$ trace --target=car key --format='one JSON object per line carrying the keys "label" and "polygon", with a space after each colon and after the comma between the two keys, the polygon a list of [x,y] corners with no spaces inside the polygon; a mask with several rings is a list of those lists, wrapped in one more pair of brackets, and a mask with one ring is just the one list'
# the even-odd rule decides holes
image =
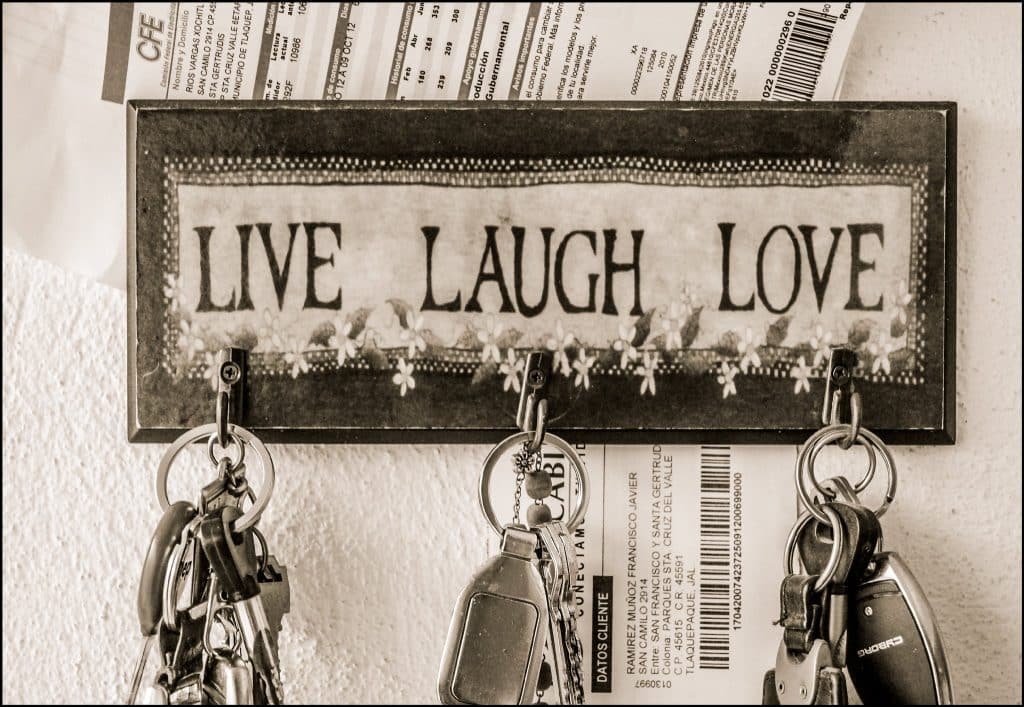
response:
{"label": "car key", "polygon": [[283,696],[276,645],[260,595],[253,529],[239,533],[232,531],[232,524],[243,514],[236,507],[228,505],[209,512],[201,523],[199,532],[204,552],[237,618],[245,647],[269,704],[281,704]]}
{"label": "car key", "polygon": [[544,581],[535,561],[538,539],[536,534],[521,527],[507,526],[504,531],[500,553],[486,562],[476,573],[460,596],[450,625],[439,677],[438,695],[442,704],[525,704],[533,701],[539,678],[548,619],[547,599]]}
{"label": "car key", "polygon": [[873,570],[852,590],[848,634],[848,669],[855,688],[865,704],[952,704],[954,699],[947,660],[934,614],[921,586],[902,559],[895,552],[882,552],[873,557]]}
{"label": "car key", "polygon": [[[881,535],[881,529],[876,516],[868,509],[862,506],[839,502],[832,502],[827,504],[840,518],[846,535],[843,552],[839,554],[839,561],[827,588],[822,634],[833,649],[833,659],[837,667],[846,667],[847,629],[850,585],[857,586],[873,557]],[[805,573],[820,574],[825,571],[832,549],[832,539],[823,539],[822,533],[828,530],[827,525],[818,521],[812,517],[796,541]]]}
{"label": "car key", "polygon": [[[849,614],[848,641],[848,669],[855,688],[866,703],[946,704],[953,701],[952,687],[944,650],[933,612],[919,583],[899,556],[891,552],[871,555],[870,576],[850,580],[852,603]],[[856,491],[845,477],[836,477],[826,481],[826,486],[839,497],[852,504],[860,504]]]}

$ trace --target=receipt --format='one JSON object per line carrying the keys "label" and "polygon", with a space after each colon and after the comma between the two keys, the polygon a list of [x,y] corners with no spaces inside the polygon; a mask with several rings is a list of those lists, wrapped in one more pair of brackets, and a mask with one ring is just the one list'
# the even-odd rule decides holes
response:
{"label": "receipt", "polygon": [[625,4],[583,3],[283,3],[141,3],[112,10],[110,43],[120,48],[107,58],[104,98],[117,101],[125,98],[539,100],[809,100],[834,98],[847,49],[860,14],[860,5],[719,3]]}
{"label": "receipt", "polygon": [[864,4],[802,3],[158,3],[66,4],[3,5],[5,175],[4,188],[4,243],[121,288],[125,287],[125,117],[120,104],[129,99],[482,100],[806,101],[834,99],[841,81],[843,64]]}
{"label": "receipt", "polygon": [[[589,475],[590,499],[583,522],[572,532],[578,567],[572,581],[577,612],[577,625],[583,649],[583,676],[588,704],[760,704],[764,673],[773,668],[783,632],[774,622],[780,617],[779,590],[783,577],[783,552],[788,532],[798,513],[791,475],[797,450],[791,446],[575,445]],[[543,464],[553,479],[553,494],[545,500],[556,520],[570,516],[580,490],[563,454],[545,448]],[[513,474],[495,474],[490,499],[510,499],[514,494]],[[510,504],[499,501],[494,506],[501,522],[511,521]]]}

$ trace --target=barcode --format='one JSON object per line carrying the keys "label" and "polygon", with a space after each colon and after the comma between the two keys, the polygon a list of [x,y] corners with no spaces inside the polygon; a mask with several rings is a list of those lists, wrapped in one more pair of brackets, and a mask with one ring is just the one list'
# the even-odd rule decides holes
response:
{"label": "barcode", "polygon": [[838,17],[826,13],[800,8],[792,28],[784,52],[778,67],[777,78],[772,89],[771,100],[809,101],[813,99],[815,90]]}
{"label": "barcode", "polygon": [[699,497],[700,543],[699,642],[698,664],[701,669],[728,669],[730,657],[729,604],[730,598],[730,585],[729,568],[731,547],[729,534],[731,457],[729,448],[722,446],[703,446],[700,452],[700,492]]}

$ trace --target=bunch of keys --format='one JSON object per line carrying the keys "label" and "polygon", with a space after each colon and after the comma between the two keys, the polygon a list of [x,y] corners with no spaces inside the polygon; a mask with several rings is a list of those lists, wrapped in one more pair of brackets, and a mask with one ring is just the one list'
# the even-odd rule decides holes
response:
{"label": "bunch of keys", "polygon": [[[275,475],[272,459],[263,443],[248,430],[232,424],[219,431],[216,423],[194,428],[173,443],[159,465],[157,495],[164,513],[153,536],[144,563],[138,597],[138,612],[144,643],[133,677],[128,704],[280,704],[283,700],[277,646],[282,619],[291,606],[287,570],[269,553],[265,537],[255,528],[272,495]],[[169,502],[166,485],[171,464],[184,446],[207,437],[209,456],[218,473],[215,480],[203,487],[196,505],[185,501]],[[247,445],[255,451],[264,472],[261,493],[258,497],[246,481],[244,459]],[[154,677],[140,696],[140,688],[154,642],[158,661]],[[217,457],[214,446],[223,433],[222,456]],[[247,497],[253,503],[244,513],[241,506]],[[227,451],[233,447],[238,451],[234,459]]]}
{"label": "bunch of keys", "polygon": [[[895,498],[897,480],[895,464],[889,449],[874,433],[860,426],[859,398],[855,399],[852,424],[830,424],[813,435],[801,449],[796,468],[796,485],[806,512],[799,517],[786,543],[784,566],[787,573],[780,590],[780,623],[784,630],[774,669],[767,672],[763,685],[763,704],[849,704],[846,671],[855,690],[865,704],[952,704],[953,692],[945,654],[933,611],[919,583],[897,553],[882,551],[882,532],[879,520]],[[856,486],[840,475],[821,483],[814,476],[814,464],[822,449],[836,441],[845,448],[857,442],[868,452],[869,466],[864,477]],[[889,478],[881,507],[872,511],[861,503],[859,495],[873,479],[878,455],[882,458]],[[793,553],[798,553],[803,572],[794,572]]]}
{"label": "bunch of keys", "polygon": [[[585,467],[575,449],[555,435],[520,432],[499,443],[485,459],[480,481],[479,499],[483,513],[501,539],[500,552],[480,567],[460,596],[451,622],[439,676],[439,698],[443,704],[528,704],[536,702],[553,688],[559,704],[582,704],[584,700],[582,645],[577,632],[573,584],[578,569],[572,535],[582,521],[589,501],[589,482]],[[551,478],[538,463],[542,443],[556,447],[573,467],[579,483],[578,499],[568,521],[556,520],[543,500],[551,493]],[[517,483],[515,522],[502,526],[498,521],[489,499],[490,476],[500,457],[521,443],[524,447],[515,456]],[[535,502],[529,505],[526,525],[518,523],[520,481]],[[566,503],[566,515],[572,507],[571,492]]]}

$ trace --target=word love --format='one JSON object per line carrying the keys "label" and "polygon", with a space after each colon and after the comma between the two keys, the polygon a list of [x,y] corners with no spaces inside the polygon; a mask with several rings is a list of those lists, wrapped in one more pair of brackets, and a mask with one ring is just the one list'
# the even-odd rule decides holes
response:
{"label": "word love", "polygon": [[[884,246],[884,225],[877,223],[854,223],[845,227],[831,227],[830,234],[820,233],[815,225],[797,225],[800,237],[787,225],[777,225],[771,228],[762,239],[757,249],[755,262],[756,296],[765,309],[776,314],[784,314],[792,308],[800,295],[804,275],[803,261],[806,257],[812,287],[817,304],[817,310],[821,312],[836,261],[836,255],[843,235],[848,233],[850,244],[848,295],[844,310],[882,311],[884,305],[881,294],[872,304],[865,303],[861,295],[861,277],[865,272],[876,270],[875,260],[867,260],[864,254],[869,245]],[[719,311],[747,311],[755,309],[755,296],[753,292],[745,299],[738,295],[739,301],[734,297],[732,276],[734,223],[719,223],[722,252],[722,285]],[[784,272],[787,268],[779,267],[769,274],[765,264],[769,247],[784,260],[789,260],[792,268],[792,280],[788,287],[778,276],[780,270]],[[822,260],[817,245],[819,241],[827,242],[827,253]],[[769,281],[774,288],[775,300],[768,297]],[[780,298],[778,291],[780,286],[789,292]],[[750,292],[755,285],[748,283],[744,292]]]}

